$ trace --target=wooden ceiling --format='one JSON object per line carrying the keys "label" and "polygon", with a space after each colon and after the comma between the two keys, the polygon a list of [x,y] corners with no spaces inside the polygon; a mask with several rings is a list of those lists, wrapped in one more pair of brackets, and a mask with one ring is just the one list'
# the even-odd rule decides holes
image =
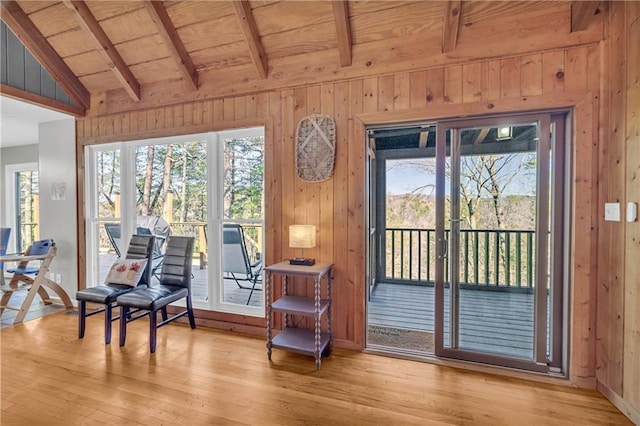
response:
{"label": "wooden ceiling", "polygon": [[89,109],[91,94],[124,90],[131,102],[139,102],[145,95],[144,86],[181,82],[184,93],[197,92],[204,86],[215,85],[221,75],[240,75],[245,82],[283,78],[271,64],[286,61],[304,61],[307,67],[324,66],[327,61],[339,69],[352,66],[352,53],[381,43],[410,50],[419,42],[436,45],[440,53],[454,52],[462,27],[473,25],[491,25],[492,20],[516,13],[538,14],[547,8],[563,8],[571,13],[572,30],[586,29],[600,2],[514,2],[408,1],[165,1],[2,1],[2,18],[80,107]]}

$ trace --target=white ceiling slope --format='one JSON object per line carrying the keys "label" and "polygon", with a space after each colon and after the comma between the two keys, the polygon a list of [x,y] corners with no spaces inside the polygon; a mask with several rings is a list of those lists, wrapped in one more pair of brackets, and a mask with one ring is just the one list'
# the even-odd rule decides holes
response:
{"label": "white ceiling slope", "polygon": [[55,121],[68,118],[72,118],[72,116],[33,105],[4,96],[0,96],[0,148],[32,144],[38,144],[38,124],[51,121]]}

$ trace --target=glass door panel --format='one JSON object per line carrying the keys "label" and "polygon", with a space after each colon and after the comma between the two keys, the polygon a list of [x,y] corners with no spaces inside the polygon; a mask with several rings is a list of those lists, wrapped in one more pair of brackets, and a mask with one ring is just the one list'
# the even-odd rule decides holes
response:
{"label": "glass door panel", "polygon": [[548,313],[547,298],[549,284],[550,174],[549,115],[495,120],[480,120],[439,125],[438,154],[440,181],[438,187],[439,221],[438,239],[440,247],[437,299],[442,337],[437,340],[437,353],[444,356],[536,370],[546,369],[547,360]]}

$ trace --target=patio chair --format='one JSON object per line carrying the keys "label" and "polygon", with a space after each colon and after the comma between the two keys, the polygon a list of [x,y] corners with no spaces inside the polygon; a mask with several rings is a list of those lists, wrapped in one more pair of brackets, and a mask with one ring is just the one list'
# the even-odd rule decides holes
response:
{"label": "patio chair", "polygon": [[[152,285],[146,288],[137,288],[118,297],[116,301],[120,308],[120,346],[124,346],[126,341],[127,323],[149,315],[150,323],[150,335],[149,342],[151,354],[156,352],[157,329],[176,320],[184,315],[188,315],[190,325],[193,330],[196,326],[192,305],[191,280],[191,274],[194,244],[194,237],[170,236],[167,241],[164,260],[158,285]],[[182,299],[186,299],[186,308],[168,318],[167,305]],[[157,319],[158,310],[162,315],[162,321],[158,324]],[[144,312],[133,315],[139,310]]]}
{"label": "patio chair", "polygon": [[[241,289],[251,289],[246,305],[248,305],[254,291],[261,291],[261,288],[257,288],[257,284],[262,282],[262,272],[263,264],[262,259],[252,262],[249,257],[246,246],[244,231],[241,225],[237,224],[223,224],[223,272],[232,278]],[[251,286],[245,286],[241,285],[241,281],[249,282]]]}
{"label": "patio chair", "polygon": [[[110,344],[111,340],[111,323],[120,317],[112,318],[112,313],[117,297],[136,288],[146,287],[151,283],[152,259],[153,246],[156,239],[152,236],[133,235],[131,239],[129,245],[125,258],[132,260],[147,259],[147,263],[136,287],[117,283],[107,283],[81,290],[76,293],[76,299],[79,303],[78,339],[82,339],[85,334],[86,318],[105,311],[105,320],[104,324],[105,336],[105,344]],[[99,304],[104,306],[87,314],[87,302]]]}
{"label": "patio chair", "polygon": [[[53,257],[55,256],[55,244],[52,239],[45,239],[32,243],[23,254],[26,256],[37,256],[48,255],[42,260],[36,260],[37,264],[32,263],[35,261],[24,260],[18,263],[18,265],[14,268],[7,269],[7,273],[13,274],[8,284],[1,283],[0,288],[3,294],[0,303],[0,316],[6,309],[21,310],[8,305],[13,294],[17,291],[27,289],[31,289],[38,275],[42,271],[46,274]],[[37,292],[44,304],[48,305],[52,303],[49,294],[42,286],[38,286]]]}

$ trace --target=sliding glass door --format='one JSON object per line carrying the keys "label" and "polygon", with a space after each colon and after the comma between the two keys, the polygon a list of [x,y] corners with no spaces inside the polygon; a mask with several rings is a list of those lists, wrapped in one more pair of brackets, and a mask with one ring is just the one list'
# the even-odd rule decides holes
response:
{"label": "sliding glass door", "polygon": [[437,127],[436,158],[436,337],[436,355],[539,371],[558,369],[562,366],[562,329],[564,228],[564,118],[546,114],[439,123]]}

